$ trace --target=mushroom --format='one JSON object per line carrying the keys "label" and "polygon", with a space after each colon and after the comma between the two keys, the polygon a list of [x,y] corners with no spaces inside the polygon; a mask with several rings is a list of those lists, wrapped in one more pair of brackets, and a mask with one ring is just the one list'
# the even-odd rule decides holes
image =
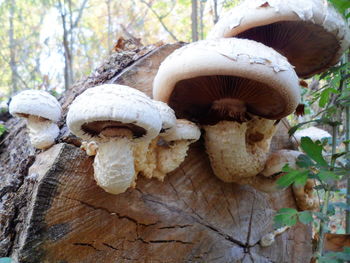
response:
{"label": "mushroom", "polygon": [[294,66],[299,77],[306,78],[324,71],[337,63],[345,51],[349,48],[350,42],[350,30],[344,18],[329,4],[327,0],[247,0],[233,9],[220,19],[208,36],[209,39],[220,38],[224,37],[229,38],[233,37],[254,40],[273,48],[280,53],[288,58],[289,62]]}
{"label": "mushroom", "polygon": [[178,118],[183,118],[201,124],[205,131],[205,143],[212,167],[216,176],[227,182],[240,182],[242,178],[255,176],[262,171],[269,152],[269,142],[276,129],[275,120],[281,119],[294,111],[300,99],[298,79],[292,67],[285,58],[272,49],[254,41],[230,38],[192,43],[175,51],[163,61],[155,78],[153,88],[153,95],[155,99],[166,102],[175,112]]}
{"label": "mushroom", "polygon": [[291,227],[289,226],[285,226],[280,228],[279,228],[270,233],[267,234],[262,237],[259,242],[262,247],[268,247],[272,245],[275,241],[276,236],[280,235],[286,231]]}
{"label": "mushroom", "polygon": [[165,103],[158,101],[154,101],[155,104],[160,114],[162,122],[162,129],[158,136],[150,142],[143,142],[136,145],[134,154],[135,158],[135,166],[136,172],[142,172],[143,175],[148,178],[156,178],[163,181],[167,173],[168,173],[176,169],[185,159],[190,144],[198,140],[200,136],[200,130],[195,124],[187,120],[176,120],[174,111]]}
{"label": "mushroom", "polygon": [[59,134],[59,129],[56,123],[61,118],[61,107],[57,99],[48,93],[48,92],[36,90],[25,90],[13,97],[9,106],[9,112],[15,116],[25,118],[27,121],[27,126],[31,143],[36,149],[46,149],[53,145]]}
{"label": "mushroom", "polygon": [[156,148],[157,152],[157,166],[153,176],[161,181],[163,181],[167,173],[174,171],[184,160],[187,154],[188,149],[190,144],[196,141],[200,138],[201,133],[199,128],[193,123],[187,120],[181,119],[176,121],[176,126],[170,129],[166,132],[159,135],[166,143],[166,145],[160,145]]}
{"label": "mushroom", "polygon": [[[298,169],[296,162],[299,156],[303,154],[302,152],[291,150],[280,150],[271,154],[266,162],[264,169],[260,174],[251,181],[250,184],[259,190],[268,193],[277,191],[281,189],[276,183],[277,179],[286,174],[281,170],[286,164],[293,169]],[[314,195],[313,188],[315,185],[315,181],[312,179],[308,179],[305,185],[293,184],[292,187],[298,208],[301,210],[317,210],[319,207],[319,203],[318,199],[316,195]]]}
{"label": "mushroom", "polygon": [[134,143],[151,140],[157,136],[161,128],[161,123],[159,114],[151,99],[141,92],[127,86],[111,84],[107,84],[88,89],[76,98],[70,106],[67,116],[67,124],[72,133],[81,138],[88,141],[93,141],[97,143],[98,147],[94,162],[94,176],[98,185],[102,187],[105,191],[114,194],[124,193],[129,187],[135,185],[136,175],[134,167],[134,160],[133,151]]}
{"label": "mushroom", "polygon": [[304,137],[308,137],[313,141],[321,140],[320,141],[327,139],[331,139],[332,137],[332,135],[326,131],[322,129],[320,129],[316,127],[311,127],[295,132],[293,136],[299,145],[301,142],[301,138]]}
{"label": "mushroom", "polygon": [[[146,141],[141,142],[135,145],[134,155],[135,159],[135,166],[136,174],[140,172],[147,178],[152,178],[157,165],[157,150],[156,150],[158,143],[159,137],[157,137],[152,140]],[[152,101],[159,112],[161,118],[162,124],[162,128],[160,134],[165,132],[176,125],[176,119],[174,111],[165,103],[158,101]]]}

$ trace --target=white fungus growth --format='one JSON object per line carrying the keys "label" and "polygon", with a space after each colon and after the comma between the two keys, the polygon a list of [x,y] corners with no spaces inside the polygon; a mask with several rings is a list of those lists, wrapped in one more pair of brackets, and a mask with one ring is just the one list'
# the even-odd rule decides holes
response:
{"label": "white fungus growth", "polygon": [[27,126],[31,143],[36,149],[46,149],[53,145],[59,134],[59,129],[56,123],[61,118],[61,107],[56,98],[44,91],[34,90],[27,90],[18,94],[12,98],[9,108],[10,113],[15,116],[25,118],[27,121]]}

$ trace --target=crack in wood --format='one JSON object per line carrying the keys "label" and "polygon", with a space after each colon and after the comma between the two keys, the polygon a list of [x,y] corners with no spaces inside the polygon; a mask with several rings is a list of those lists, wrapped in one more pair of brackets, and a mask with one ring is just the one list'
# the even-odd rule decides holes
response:
{"label": "crack in wood", "polygon": [[195,243],[181,240],[172,239],[170,240],[148,240],[148,241],[141,237],[139,237],[133,240],[129,240],[127,241],[133,243],[139,241],[145,244],[152,244],[169,243],[178,243],[186,245],[190,244],[191,245]]}
{"label": "crack in wood", "polygon": [[191,227],[194,225],[188,224],[184,225],[176,225],[168,226],[160,227],[157,229],[169,229],[182,228]]}
{"label": "crack in wood", "polygon": [[107,243],[103,242],[102,244],[105,246],[110,248],[114,250],[119,250],[119,249]]}
{"label": "crack in wood", "polygon": [[73,243],[73,245],[78,246],[83,246],[90,247],[97,251],[102,251],[98,249],[91,244],[89,243],[85,243],[75,242],[77,243]]}
{"label": "crack in wood", "polygon": [[173,212],[184,215],[190,218],[197,223],[215,232],[226,239],[227,240],[234,244],[244,248],[248,246],[240,241],[235,239],[231,236],[225,233],[218,228],[217,228],[209,223],[204,221],[203,218],[198,217],[199,216],[195,213],[198,218],[195,217],[178,208],[172,207],[159,201],[150,199],[144,194],[143,194],[141,190],[140,193],[142,193],[142,197],[144,201],[155,203],[164,207],[170,211]]}
{"label": "crack in wood", "polygon": [[252,229],[253,217],[254,211],[255,199],[255,195],[253,195],[254,198],[252,204],[250,216],[248,229],[247,238],[246,244],[247,248],[249,248],[251,233]]}
{"label": "crack in wood", "polygon": [[63,197],[80,203],[83,205],[95,210],[100,210],[105,212],[109,214],[110,215],[117,216],[119,220],[120,219],[126,219],[136,224],[136,225],[140,225],[146,227],[153,226],[159,223],[161,221],[157,221],[153,223],[148,224],[139,222],[135,219],[131,217],[126,215],[122,215],[118,212],[116,211],[112,211],[104,207],[100,207],[92,205],[84,201],[73,198],[66,196],[61,196]]}

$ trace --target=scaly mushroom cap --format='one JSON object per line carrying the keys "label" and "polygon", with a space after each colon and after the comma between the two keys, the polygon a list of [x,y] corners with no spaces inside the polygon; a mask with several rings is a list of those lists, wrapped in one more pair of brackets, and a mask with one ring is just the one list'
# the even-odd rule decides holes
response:
{"label": "scaly mushroom cap", "polygon": [[48,92],[36,90],[25,90],[13,97],[9,106],[9,110],[10,114],[20,117],[28,118],[30,115],[40,117],[51,121],[56,122],[60,119],[61,115],[61,107],[59,103],[56,98],[49,94]]}
{"label": "scaly mushroom cap", "polygon": [[156,137],[161,129],[162,122],[157,109],[152,100],[142,92],[127,86],[110,84],[103,85],[88,89],[76,98],[70,106],[67,116],[67,124],[72,133],[81,138],[87,140],[93,139],[98,141],[101,132],[108,129],[128,129],[132,131],[134,138],[138,138],[138,141],[147,140]]}
{"label": "scaly mushroom cap", "polygon": [[178,118],[187,119],[204,124],[212,125],[222,120],[230,120],[243,121],[247,118],[246,113],[251,113],[269,119],[281,119],[294,111],[299,101],[300,97],[298,78],[289,62],[273,49],[251,40],[232,39],[223,39],[195,42],[176,50],[162,62],[153,84],[153,95],[155,99],[165,102],[174,110]]}
{"label": "scaly mushroom cap", "polygon": [[183,119],[178,119],[176,122],[176,126],[171,129],[167,132],[162,135],[162,138],[168,142],[181,140],[196,141],[200,138],[201,133],[200,130],[197,125],[187,120]]}
{"label": "scaly mushroom cap", "polygon": [[290,63],[295,66],[298,76],[306,78],[325,70],[338,62],[341,56],[350,45],[350,30],[343,17],[325,0],[247,0],[240,5],[234,8],[222,18],[218,22],[208,36],[209,39],[226,37],[227,38],[232,37],[255,40],[273,48],[283,55],[287,57]]}
{"label": "scaly mushroom cap", "polygon": [[305,129],[296,132],[295,131],[294,136],[298,143],[300,143],[302,137],[309,137],[314,141],[330,138],[333,136],[326,131],[315,127],[310,127]]}
{"label": "scaly mushroom cap", "polygon": [[169,129],[175,126],[176,124],[176,118],[175,113],[166,103],[159,101],[153,101],[159,112],[162,122],[162,128],[161,132],[164,132]]}

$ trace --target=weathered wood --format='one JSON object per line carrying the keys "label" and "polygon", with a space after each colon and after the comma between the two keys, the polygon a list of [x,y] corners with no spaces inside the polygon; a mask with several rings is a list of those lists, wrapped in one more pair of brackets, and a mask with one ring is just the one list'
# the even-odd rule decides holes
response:
{"label": "weathered wood", "polygon": [[327,252],[341,252],[343,251],[345,247],[350,247],[350,235],[348,234],[341,234],[327,233],[325,236],[324,250]]}
{"label": "weathered wood", "polygon": [[[261,237],[272,230],[272,217],[276,210],[283,207],[296,207],[291,189],[272,194],[264,194],[250,187],[223,183],[213,175],[202,141],[193,144],[187,158],[180,168],[168,175],[163,183],[156,180],[149,180],[139,176],[136,188],[116,196],[107,193],[97,186],[93,178],[92,157],[88,157],[79,147],[79,140],[70,135],[62,121],[60,143],[46,151],[36,155],[34,165],[34,151],[28,146],[23,124],[19,122],[2,147],[0,175],[8,180],[12,176],[21,179],[14,188],[3,190],[8,184],[1,184],[1,190],[13,212],[8,218],[0,214],[0,220],[6,224],[0,228],[7,242],[4,247],[0,242],[0,256],[12,256],[20,262],[183,262],[308,262],[311,256],[311,230],[309,226],[298,225],[279,236],[271,247],[263,248],[258,244]],[[61,100],[65,110],[74,98],[87,88],[100,83],[121,83],[135,87],[150,95],[153,78],[161,60],[181,44],[174,44],[150,49],[133,63],[137,52],[118,55],[118,59],[112,58],[113,62],[104,64],[100,72],[75,85]],[[289,147],[283,128],[273,143],[275,149]],[[13,151],[17,159],[11,162],[8,150]],[[23,163],[22,168],[13,166],[20,158]],[[119,59],[128,61],[123,66]]]}

